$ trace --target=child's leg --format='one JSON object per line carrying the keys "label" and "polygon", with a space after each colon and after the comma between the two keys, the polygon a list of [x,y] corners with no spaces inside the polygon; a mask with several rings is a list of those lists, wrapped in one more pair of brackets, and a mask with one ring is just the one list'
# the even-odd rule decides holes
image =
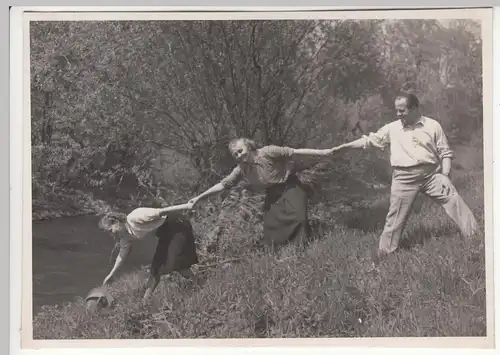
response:
{"label": "child's leg", "polygon": [[144,302],[148,301],[154,291],[158,285],[160,281],[161,277],[159,273],[155,274],[151,273],[149,277],[147,282],[145,294],[144,293],[143,300]]}
{"label": "child's leg", "polygon": [[168,239],[164,238],[159,238],[157,246],[151,263],[150,270],[150,274],[147,282],[146,289],[143,299],[143,301],[147,301],[149,299],[161,280],[161,275],[166,273],[171,270],[163,270],[165,262],[167,258],[169,243]]}

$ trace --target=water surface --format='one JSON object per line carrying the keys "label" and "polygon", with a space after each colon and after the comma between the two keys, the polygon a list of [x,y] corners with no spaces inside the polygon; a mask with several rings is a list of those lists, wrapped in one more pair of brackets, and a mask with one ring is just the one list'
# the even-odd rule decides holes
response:
{"label": "water surface", "polygon": [[[109,258],[114,245],[113,238],[98,228],[98,216],[81,216],[77,217],[66,217],[45,221],[33,222],[33,314],[37,313],[43,304],[60,304],[74,300],[78,296],[85,297],[90,289],[100,284],[112,268],[112,264]],[[149,264],[154,253],[156,242],[155,237],[134,245],[125,265],[119,273],[131,271],[145,264]]]}

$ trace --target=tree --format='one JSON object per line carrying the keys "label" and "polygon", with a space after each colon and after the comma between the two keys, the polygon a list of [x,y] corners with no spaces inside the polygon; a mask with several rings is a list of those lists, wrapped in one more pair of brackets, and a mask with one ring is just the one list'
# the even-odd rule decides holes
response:
{"label": "tree", "polygon": [[[203,175],[200,184],[209,184],[228,172],[234,163],[228,155],[227,144],[230,137],[241,136],[252,137],[262,144],[332,146],[340,137],[346,137],[356,123],[351,118],[374,121],[356,126],[373,128],[394,117],[390,113],[395,95],[402,87],[419,93],[426,110],[431,111],[450,129],[455,126],[462,134],[471,130],[465,124],[472,122],[477,130],[481,122],[481,55],[476,26],[472,22],[456,21],[360,21],[283,21],[182,21],[36,22],[31,24],[32,136],[34,170],[39,174],[38,181],[73,181],[83,185],[109,186],[138,185],[153,186],[150,163],[165,147],[190,159]],[[376,109],[379,93],[387,110]]]}
{"label": "tree", "polygon": [[[163,65],[159,64],[151,81],[157,93],[164,92],[163,100],[158,100],[155,110],[165,115],[162,132],[169,132],[171,141],[186,153],[194,155],[195,160],[205,155],[198,163],[202,171],[214,173],[216,179],[228,168],[226,156],[228,136],[245,136],[255,138],[263,144],[275,144],[304,145],[320,133],[324,138],[329,133],[316,129],[331,120],[336,97],[354,100],[368,90],[370,81],[366,79],[368,71],[375,78],[375,62],[371,51],[369,31],[362,29],[358,23],[349,21],[332,22],[324,21],[190,21],[160,24],[165,36],[157,37],[156,47],[167,49],[166,59]],[[359,43],[359,47],[363,46],[363,52],[351,47],[352,43]]]}
{"label": "tree", "polygon": [[462,142],[473,132],[480,132],[482,125],[482,92],[481,43],[477,24],[473,21],[457,20],[446,21],[430,20],[387,20],[380,24],[378,42],[382,55],[379,69],[386,79],[379,89],[386,107],[392,107],[395,94],[403,90],[415,92],[421,99],[425,112],[441,121],[448,131],[456,130]]}

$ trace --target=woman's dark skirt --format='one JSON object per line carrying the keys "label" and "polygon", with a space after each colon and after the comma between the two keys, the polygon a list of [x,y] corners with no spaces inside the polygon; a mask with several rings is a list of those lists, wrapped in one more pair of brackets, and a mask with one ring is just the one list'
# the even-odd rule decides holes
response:
{"label": "woman's dark skirt", "polygon": [[305,189],[295,175],[292,175],[286,183],[275,185],[266,190],[266,196],[264,206],[264,243],[269,247],[273,248],[289,244],[304,245],[309,239],[311,235],[311,231],[308,216],[308,197]]}
{"label": "woman's dark skirt", "polygon": [[181,271],[189,268],[193,265],[198,263],[198,258],[196,250],[195,241],[192,225],[189,220],[181,216],[168,216],[163,224],[156,232],[158,239],[158,244],[151,265],[151,274],[155,275],[160,274],[167,274],[176,271]]}

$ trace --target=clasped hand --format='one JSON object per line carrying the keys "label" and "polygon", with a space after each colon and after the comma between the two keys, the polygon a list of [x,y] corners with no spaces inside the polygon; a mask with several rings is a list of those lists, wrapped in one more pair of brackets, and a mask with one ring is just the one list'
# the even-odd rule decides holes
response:
{"label": "clasped hand", "polygon": [[327,155],[333,155],[338,152],[342,149],[342,146],[338,146],[334,147],[328,150]]}

